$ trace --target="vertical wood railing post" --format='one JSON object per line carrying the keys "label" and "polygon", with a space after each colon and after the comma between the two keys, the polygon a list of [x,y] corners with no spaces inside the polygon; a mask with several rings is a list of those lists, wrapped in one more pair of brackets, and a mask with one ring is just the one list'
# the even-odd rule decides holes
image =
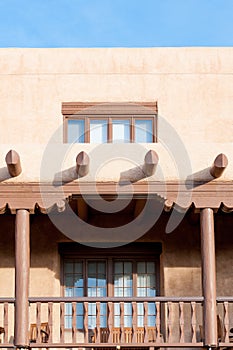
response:
{"label": "vertical wood railing post", "polygon": [[8,320],[9,316],[8,309],[8,303],[4,303],[4,343],[7,343],[8,341]]}
{"label": "vertical wood railing post", "polygon": [[196,333],[197,328],[196,327],[197,322],[196,319],[196,302],[191,302],[191,320],[192,336],[192,343],[196,343],[197,340]]}
{"label": "vertical wood railing post", "polygon": [[212,208],[206,208],[201,210],[200,218],[201,232],[201,244],[202,266],[202,284],[204,300],[203,318],[204,326],[204,346],[209,347],[217,347],[217,324],[216,301],[216,283],[215,250],[214,222],[214,214]]}
{"label": "vertical wood railing post", "polygon": [[18,348],[29,348],[29,338],[28,334],[29,324],[29,305],[28,301],[29,291],[29,279],[30,257],[29,234],[29,212],[24,209],[20,209],[16,211],[15,234],[15,306],[14,339],[14,345]]}

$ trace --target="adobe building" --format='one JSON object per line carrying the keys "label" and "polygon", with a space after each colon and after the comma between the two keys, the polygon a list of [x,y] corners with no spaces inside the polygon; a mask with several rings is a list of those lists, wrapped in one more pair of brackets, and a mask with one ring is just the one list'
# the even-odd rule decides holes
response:
{"label": "adobe building", "polygon": [[0,348],[57,348],[104,349],[205,348],[232,347],[233,309],[233,213],[233,125],[232,121],[233,101],[233,48],[155,48],[107,49],[0,49],[0,98],[1,104],[0,155]]}

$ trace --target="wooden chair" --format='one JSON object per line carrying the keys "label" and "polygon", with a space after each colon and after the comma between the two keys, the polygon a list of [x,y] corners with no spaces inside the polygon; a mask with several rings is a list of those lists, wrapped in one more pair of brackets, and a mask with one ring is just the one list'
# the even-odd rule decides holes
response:
{"label": "wooden chair", "polygon": [[47,322],[40,324],[40,334],[37,333],[37,324],[32,324],[30,325],[29,338],[30,342],[34,343],[39,342],[44,343],[48,343],[49,339],[49,327]]}

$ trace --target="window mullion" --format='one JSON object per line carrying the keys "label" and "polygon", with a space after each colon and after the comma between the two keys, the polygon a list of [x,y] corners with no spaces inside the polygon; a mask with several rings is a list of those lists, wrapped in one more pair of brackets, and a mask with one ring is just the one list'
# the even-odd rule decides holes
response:
{"label": "window mullion", "polygon": [[112,142],[112,137],[113,133],[112,128],[112,119],[110,116],[107,121],[108,121],[108,134],[107,138],[109,144],[110,143]]}
{"label": "window mullion", "polygon": [[84,288],[84,296],[88,296],[88,282],[87,269],[87,265],[88,261],[87,260],[83,260],[83,272],[84,284],[83,282]]}
{"label": "window mullion", "polygon": [[135,142],[135,126],[134,119],[132,116],[130,119],[130,127],[131,125],[130,130],[130,141],[131,143]]}
{"label": "window mullion", "polygon": [[136,297],[137,295],[137,262],[135,261],[133,261],[133,296]]}
{"label": "window mullion", "polygon": [[112,297],[114,296],[113,289],[113,259],[111,258],[110,257],[107,261],[107,295],[108,297]]}
{"label": "window mullion", "polygon": [[85,143],[89,143],[90,141],[90,119],[86,117],[85,118]]}

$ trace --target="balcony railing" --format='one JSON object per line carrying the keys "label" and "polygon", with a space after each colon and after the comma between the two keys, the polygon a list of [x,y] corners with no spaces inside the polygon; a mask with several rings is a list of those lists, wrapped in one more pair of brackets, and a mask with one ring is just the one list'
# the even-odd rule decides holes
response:
{"label": "balcony railing", "polygon": [[[77,298],[52,298],[29,298],[29,312],[30,320],[29,331],[30,347],[35,348],[50,348],[87,347],[92,348],[117,346],[128,347],[203,347],[203,336],[202,332],[203,326],[203,297],[180,297],[132,298],[94,298],[87,297]],[[0,298],[0,329],[4,330],[0,335],[0,348],[12,347],[14,343],[14,298]],[[222,323],[221,335],[219,334],[219,346],[232,347],[230,330],[233,326],[233,297],[217,297],[218,310],[218,318]]]}

